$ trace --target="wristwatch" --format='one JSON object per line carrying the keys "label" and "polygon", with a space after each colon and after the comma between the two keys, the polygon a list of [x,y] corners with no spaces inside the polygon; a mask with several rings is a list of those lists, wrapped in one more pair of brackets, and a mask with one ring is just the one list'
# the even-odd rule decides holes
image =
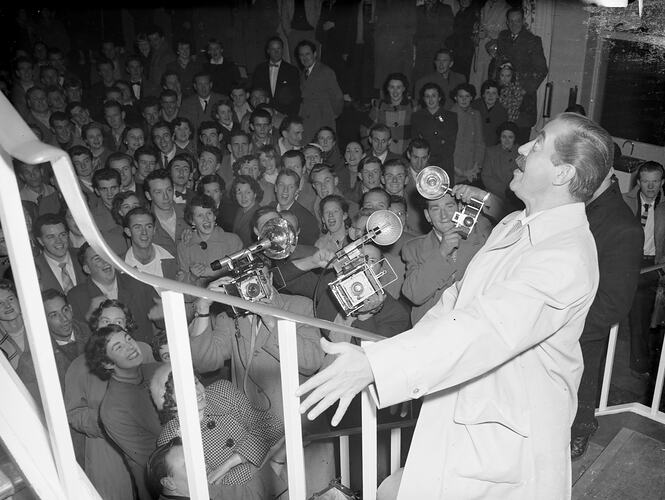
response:
{"label": "wristwatch", "polygon": [[203,317],[209,317],[210,315],[210,313],[209,312],[205,313],[200,313],[199,311],[195,311],[194,314],[194,318]]}

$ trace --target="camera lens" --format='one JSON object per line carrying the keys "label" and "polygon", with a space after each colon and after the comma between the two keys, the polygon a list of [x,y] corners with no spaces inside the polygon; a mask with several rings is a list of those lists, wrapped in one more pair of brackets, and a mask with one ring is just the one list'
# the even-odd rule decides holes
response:
{"label": "camera lens", "polygon": [[467,227],[472,227],[474,223],[474,221],[473,217],[468,216],[463,219],[463,225]]}
{"label": "camera lens", "polygon": [[257,297],[260,293],[260,288],[258,284],[256,283],[249,283],[245,289],[245,293],[248,297],[252,299]]}
{"label": "camera lens", "polygon": [[358,295],[358,296],[362,294],[364,290],[364,287],[362,283],[358,282],[354,282],[351,286],[352,291],[354,295]]}

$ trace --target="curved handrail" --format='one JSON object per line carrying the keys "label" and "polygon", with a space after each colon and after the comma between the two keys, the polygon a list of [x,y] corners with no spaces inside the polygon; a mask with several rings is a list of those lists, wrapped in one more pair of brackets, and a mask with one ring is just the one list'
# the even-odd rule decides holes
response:
{"label": "curved handrail", "polygon": [[55,178],[64,198],[72,213],[82,234],[96,252],[115,267],[130,276],[159,290],[172,290],[183,294],[201,297],[238,308],[244,309],[260,315],[265,315],[309,325],[313,327],[344,333],[363,340],[378,341],[384,339],[380,335],[287,311],[259,303],[251,302],[219,292],[148,274],[131,267],[121,258],[111,250],[102,237],[91,215],[69,157],[64,151],[41,142],[37,138],[3,94],[0,98],[0,114],[5,122],[15,124],[14,127],[0,128],[0,144],[11,156],[29,164],[51,162]]}

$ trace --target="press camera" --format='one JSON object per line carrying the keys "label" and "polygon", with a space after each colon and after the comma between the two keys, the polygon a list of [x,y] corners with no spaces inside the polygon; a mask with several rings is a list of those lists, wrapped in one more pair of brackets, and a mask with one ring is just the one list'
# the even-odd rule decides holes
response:
{"label": "press camera", "polygon": [[[223,278],[215,281],[228,294],[249,301],[255,302],[271,296],[271,284],[263,269],[268,263],[267,257],[275,259],[282,259],[291,254],[297,245],[297,236],[291,224],[284,219],[277,217],[267,222],[262,230],[257,243],[221,259],[211,262],[210,267],[215,271],[227,269],[228,271]],[[237,315],[247,313],[232,306],[233,312]]]}
{"label": "press camera", "polygon": [[[421,196],[427,199],[432,200],[438,199],[444,196],[450,191],[450,180],[448,175],[444,170],[437,166],[428,166],[419,172],[416,179],[416,187]],[[473,229],[484,206],[484,200],[479,200],[472,198],[470,202],[464,205],[461,210],[454,213],[452,219],[456,226],[458,231],[464,238],[468,237]]]}
{"label": "press camera", "polygon": [[329,287],[347,317],[363,307],[369,298],[378,293],[398,278],[390,264],[386,259],[382,259],[377,262],[370,262],[362,252],[362,246],[370,240],[379,245],[391,245],[401,236],[402,226],[398,216],[388,210],[380,210],[375,212],[368,218],[366,226],[368,232],[357,240],[338,251],[333,264],[337,276],[336,280],[330,283]]}

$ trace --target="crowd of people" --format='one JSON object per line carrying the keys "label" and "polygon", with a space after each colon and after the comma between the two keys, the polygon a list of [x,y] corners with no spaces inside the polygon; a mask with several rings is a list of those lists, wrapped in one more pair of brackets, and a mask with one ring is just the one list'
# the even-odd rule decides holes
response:
{"label": "crowd of people", "polygon": [[[11,101],[40,140],[67,151],[92,215],[109,247],[132,268],[205,288],[225,276],[226,269],[214,270],[211,263],[255,243],[268,221],[285,218],[299,237],[295,251],[283,261],[259,257],[269,291],[262,300],[276,307],[393,337],[417,324],[463,274],[503,216],[525,206],[509,188],[521,146],[529,142],[536,115],[535,93],[548,71],[540,40],[524,27],[524,13],[501,0],[489,1],[469,19],[470,0],[462,0],[455,19],[455,36],[431,49],[433,72],[424,70],[413,84],[402,71],[387,72],[378,98],[350,126],[344,115],[350,98],[334,68],[320,59],[321,40],[302,38],[293,44],[297,65],[284,60],[285,40],[278,35],[266,38],[266,59],[244,78],[216,38],[208,41],[205,61],[185,38],[169,42],[159,26],[147,27],[133,54],[122,54],[113,43],[103,42],[92,74],[79,74],[67,66],[63,48],[38,42],[16,53]],[[22,201],[77,458],[104,499],[187,497],[176,407],[160,298],[155,290],[117,271],[86,242],[59,191],[50,164],[30,165],[14,160]],[[279,351],[274,318],[236,312],[200,298],[186,297],[194,369],[200,374],[197,392],[207,471],[213,498],[275,498],[286,490]],[[337,275],[326,267],[336,253],[365,234],[367,218],[380,209],[391,211],[400,219],[404,232],[387,248],[367,242],[360,251],[371,265],[391,265],[396,279],[351,314],[345,314],[326,287]],[[38,402],[39,392],[4,240],[0,230],[0,347]],[[663,169],[657,164],[640,171],[641,202],[630,206],[642,218],[649,245],[625,258],[624,285],[636,266],[662,261],[660,224],[648,207],[659,206]],[[323,490],[336,475],[333,444],[306,438],[330,428],[325,414],[311,422],[303,418],[308,493]],[[305,325],[297,325],[299,373],[303,382],[329,364],[331,356],[322,350],[320,339],[349,340]],[[648,336],[655,283],[652,275],[630,317],[635,333],[635,370],[641,377],[650,370]],[[431,164],[447,172],[452,190],[437,199],[425,200],[416,189],[417,174]],[[471,197],[485,201],[485,209],[468,237],[452,219]],[[593,431],[597,376],[590,368],[584,408],[592,410],[580,422],[583,449]],[[590,342],[594,354],[610,322],[603,317]],[[623,239],[641,244],[644,233],[638,225]],[[474,35],[464,45],[463,28],[476,19]],[[294,18],[307,23],[303,2],[296,2]],[[387,454],[379,457],[380,480],[387,475]],[[444,9],[444,3],[426,2],[427,8]],[[628,308],[615,306],[613,317]]]}

